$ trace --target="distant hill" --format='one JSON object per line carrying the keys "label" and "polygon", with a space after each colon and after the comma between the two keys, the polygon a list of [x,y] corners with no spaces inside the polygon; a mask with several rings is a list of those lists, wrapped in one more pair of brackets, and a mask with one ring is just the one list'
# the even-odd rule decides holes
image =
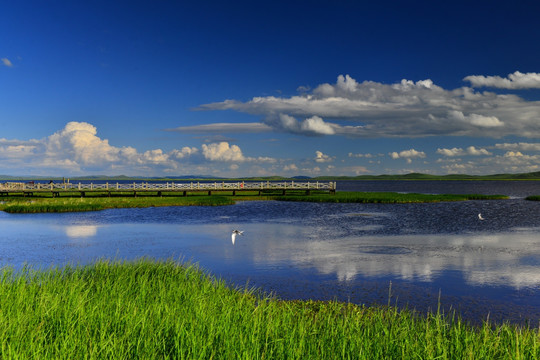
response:
{"label": "distant hill", "polygon": [[[477,175],[458,174],[442,175],[434,175],[419,173],[413,173],[397,175],[386,174],[378,175],[342,176],[324,176],[314,177],[302,176],[288,177],[276,176],[258,177],[232,178],[224,178],[207,175],[183,175],[163,177],[134,177],[122,175],[113,176],[99,175],[72,177],[68,179],[72,182],[81,181],[167,181],[194,180],[234,180],[257,181],[272,181],[295,180],[299,181],[318,180],[324,181],[341,180],[540,180],[540,172],[531,172],[529,173],[507,174]],[[63,177],[32,176],[20,176],[0,175],[0,181],[17,181],[40,180],[49,180],[60,181],[64,179]]]}
{"label": "distant hill", "polygon": [[330,176],[318,177],[313,179],[324,180],[540,180],[540,172],[532,172],[530,173],[508,174],[476,175],[459,174],[441,175],[434,175],[419,173],[412,173],[400,175],[362,175],[353,177],[345,176],[334,177]]}

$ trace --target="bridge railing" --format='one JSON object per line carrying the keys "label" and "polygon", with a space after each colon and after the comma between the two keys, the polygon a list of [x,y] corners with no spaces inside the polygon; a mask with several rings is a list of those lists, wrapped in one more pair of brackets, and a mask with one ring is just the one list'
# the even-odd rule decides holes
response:
{"label": "bridge railing", "polygon": [[10,182],[0,183],[0,191],[14,192],[15,191],[178,191],[217,190],[306,190],[336,190],[336,182],[305,181],[301,182],[289,181],[268,181],[256,182],[252,181],[246,182],[223,182],[176,182],[154,183],[147,182],[119,183],[56,183],[36,183]]}

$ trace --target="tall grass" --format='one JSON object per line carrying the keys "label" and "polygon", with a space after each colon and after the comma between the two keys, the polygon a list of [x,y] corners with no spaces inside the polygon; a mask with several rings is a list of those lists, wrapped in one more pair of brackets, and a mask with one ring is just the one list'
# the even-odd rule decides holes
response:
{"label": "tall grass", "polygon": [[392,359],[396,358],[441,359],[534,359],[540,356],[538,330],[486,323],[480,327],[469,326],[459,320],[436,313],[423,317],[391,307],[367,307],[338,302],[286,301],[260,296],[253,290],[229,288],[224,282],[211,277],[192,265],[181,266],[171,261],[159,262],[144,259],[134,262],[113,262],[101,261],[89,266],[56,268],[40,271],[27,268],[17,274],[7,268],[0,275],[0,358],[39,359],[324,359]]}
{"label": "tall grass", "polygon": [[361,203],[410,203],[450,201],[507,199],[505,195],[481,195],[475,194],[461,195],[447,194],[437,195],[410,193],[380,192],[339,192],[332,194],[325,192],[314,192],[310,195],[306,195],[304,191],[290,191],[285,195],[279,195],[275,193],[265,193],[259,196],[257,191],[238,194],[233,197],[232,192],[224,192],[217,195],[201,195],[201,193],[191,193],[189,197],[169,194],[163,197],[146,195],[135,197],[131,196],[95,197],[70,197],[66,196],[54,198],[50,197],[3,197],[0,203],[0,210],[13,213],[61,212],[82,211],[92,211],[113,208],[146,207],[159,206],[181,206],[196,205],[200,206],[221,205],[230,205],[239,200],[245,201],[254,200],[272,200],[318,202]]}
{"label": "tall grass", "polygon": [[69,197],[47,198],[16,198],[14,197],[5,199],[0,205],[0,210],[11,213],[61,212],[84,211],[93,211],[114,208],[123,208],[165,206],[189,206],[230,205],[235,203],[232,198],[224,196],[193,196],[185,197],[181,196],[153,197],[146,196],[147,197],[87,197],[81,198]]}
{"label": "tall grass", "polygon": [[330,202],[345,203],[418,203],[431,202],[454,201],[479,200],[494,200],[507,199],[508,197],[504,195],[459,194],[431,194],[409,193],[383,192],[337,192],[336,195],[325,193],[314,194],[310,196],[287,195],[277,199],[288,201]]}

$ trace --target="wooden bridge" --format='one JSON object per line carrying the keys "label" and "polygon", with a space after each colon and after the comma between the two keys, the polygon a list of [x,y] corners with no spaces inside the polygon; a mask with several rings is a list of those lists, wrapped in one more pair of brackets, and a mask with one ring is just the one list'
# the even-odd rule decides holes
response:
{"label": "wooden bridge", "polygon": [[13,182],[0,183],[0,196],[18,195],[27,196],[32,196],[37,193],[49,193],[54,197],[58,197],[63,193],[79,193],[82,198],[88,193],[106,193],[106,195],[128,193],[135,196],[139,193],[155,193],[160,196],[167,192],[172,193],[180,193],[186,197],[188,193],[205,192],[209,194],[220,192],[232,192],[232,196],[239,192],[257,192],[259,196],[264,193],[275,192],[285,195],[289,190],[304,191],[307,195],[313,190],[327,191],[334,194],[336,190],[336,182],[297,182],[293,181],[233,182],[191,182],[187,183],[177,182],[167,182],[151,183],[147,182],[119,183],[81,183],[61,182],[57,183]]}

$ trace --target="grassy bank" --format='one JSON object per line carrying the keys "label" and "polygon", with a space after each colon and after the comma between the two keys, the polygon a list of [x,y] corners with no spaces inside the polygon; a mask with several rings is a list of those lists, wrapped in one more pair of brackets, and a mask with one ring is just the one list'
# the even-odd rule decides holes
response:
{"label": "grassy bank", "polygon": [[63,212],[92,211],[114,208],[158,207],[159,206],[206,206],[229,205],[236,203],[231,197],[221,196],[171,196],[163,197],[151,196],[137,197],[87,197],[83,198],[77,197],[61,197],[57,198],[47,197],[34,197],[30,198],[18,197],[4,197],[0,203],[0,210],[11,213]]}
{"label": "grassy bank", "polygon": [[127,263],[98,262],[88,266],[34,271],[28,269],[16,274],[9,270],[3,270],[0,283],[0,358],[71,359],[156,359],[171,358],[194,359],[328,359],[343,358],[374,359],[388,358],[449,359],[531,359],[540,357],[539,330],[484,323],[481,327],[472,327],[458,320],[436,314],[420,317],[408,311],[399,311],[394,308],[370,308],[337,302],[285,301],[257,296],[253,291],[235,290],[205,274],[193,266],[180,266],[172,261],[160,262],[140,260]]}
{"label": "grassy bank", "polygon": [[535,201],[540,201],[540,195],[533,195],[535,196],[530,196],[526,197],[526,200]]}
{"label": "grassy bank", "polygon": [[13,196],[0,198],[0,211],[15,213],[59,212],[92,211],[113,208],[147,207],[160,206],[188,206],[192,205],[205,206],[230,205],[239,200],[272,200],[318,202],[363,203],[400,203],[481,200],[504,199],[508,197],[501,195],[459,195],[445,194],[439,195],[417,194],[411,193],[407,194],[383,192],[339,192],[335,194],[323,193],[314,193],[306,196],[303,192],[291,192],[287,195],[268,194],[259,196],[257,192],[251,193],[247,192],[233,197],[232,192],[224,194],[210,196],[199,193],[190,194],[186,197],[169,195],[161,197],[148,195],[135,197],[123,196],[115,196],[111,197],[101,196],[88,197],[64,196],[55,198],[51,197],[17,197]]}

